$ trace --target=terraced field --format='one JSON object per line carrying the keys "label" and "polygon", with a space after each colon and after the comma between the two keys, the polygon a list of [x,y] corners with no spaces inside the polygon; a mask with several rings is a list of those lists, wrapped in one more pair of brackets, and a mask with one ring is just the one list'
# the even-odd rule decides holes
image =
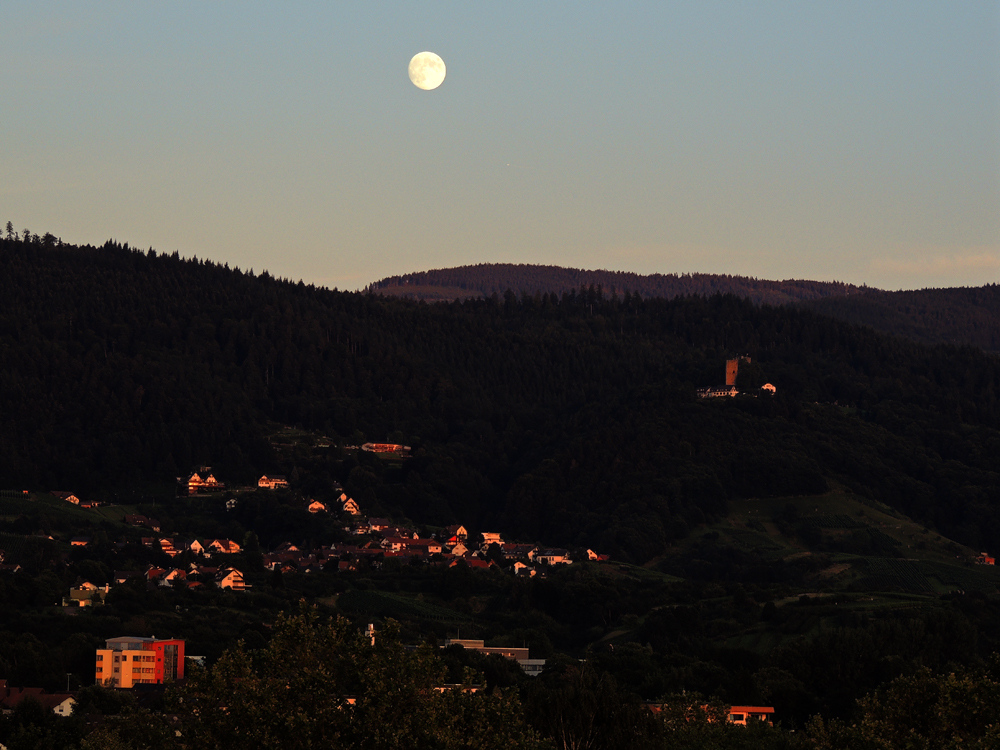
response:
{"label": "terraced field", "polygon": [[925,593],[931,593],[936,590],[921,568],[921,561],[894,558],[862,557],[856,560],[854,565],[861,573],[855,588],[874,591],[899,591]]}

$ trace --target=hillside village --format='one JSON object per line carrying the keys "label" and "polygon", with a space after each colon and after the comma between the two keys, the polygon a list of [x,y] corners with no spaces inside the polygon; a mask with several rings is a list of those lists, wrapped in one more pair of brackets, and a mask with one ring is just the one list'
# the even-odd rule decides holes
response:
{"label": "hillside village", "polygon": [[[308,574],[322,571],[344,573],[382,568],[387,562],[478,570],[499,569],[518,577],[544,576],[551,567],[575,562],[567,549],[503,539],[501,533],[486,531],[471,535],[465,526],[457,524],[427,532],[393,522],[387,518],[365,516],[357,502],[335,484],[336,501],[324,503],[307,497],[293,502],[313,514],[334,514],[344,522],[341,528],[347,540],[307,548],[288,539],[269,550],[259,550],[262,569],[278,574]],[[143,570],[116,570],[111,581],[81,581],[64,596],[63,607],[101,606],[112,588],[134,579],[144,581],[147,587],[195,590],[208,587],[237,592],[248,590],[245,572],[227,562],[244,550],[238,542],[230,539],[158,534],[162,528],[157,518],[126,512],[121,519],[127,526],[156,533],[138,538],[144,548],[183,563],[176,566],[151,564]],[[178,495],[185,497],[208,496],[226,492],[227,484],[216,478],[209,467],[202,467],[177,480]],[[85,509],[109,508],[108,503],[83,500],[71,491],[51,491],[50,496]],[[288,491],[289,481],[285,475],[263,474],[257,482],[257,491]],[[231,512],[238,507],[241,495],[255,490],[249,487],[232,488],[220,501]],[[71,547],[84,551],[93,543],[90,536],[72,536],[68,541]],[[402,452],[409,447],[385,444],[374,444],[376,452]],[[607,562],[609,557],[587,549],[584,553],[588,561]],[[124,537],[111,542],[120,549],[130,542]],[[15,565],[6,572],[18,572]],[[29,498],[38,493],[24,492]]]}

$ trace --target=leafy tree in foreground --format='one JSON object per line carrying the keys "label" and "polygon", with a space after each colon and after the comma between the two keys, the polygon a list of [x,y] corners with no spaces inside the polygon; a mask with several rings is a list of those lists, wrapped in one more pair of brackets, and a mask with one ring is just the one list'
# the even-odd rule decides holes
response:
{"label": "leafy tree in foreground", "polygon": [[250,654],[240,646],[227,652],[211,670],[193,672],[186,685],[173,692],[168,700],[181,719],[181,735],[186,746],[226,748],[279,748],[286,750],[313,748],[442,748],[446,750],[544,747],[521,718],[520,706],[515,694],[498,691],[489,696],[456,689],[442,690],[444,669],[438,655],[426,646],[412,651],[403,647],[393,626],[379,632],[374,641],[343,619],[322,621],[313,611],[304,609],[300,615],[282,618],[276,623],[274,636],[268,648]]}
{"label": "leafy tree in foreground", "polygon": [[860,720],[851,726],[835,720],[826,723],[819,717],[815,717],[808,728],[818,750],[953,750],[959,748],[971,750],[986,750],[1000,746],[1000,660],[994,655],[990,671],[964,670],[942,675],[923,669],[912,675],[900,677],[859,701]]}

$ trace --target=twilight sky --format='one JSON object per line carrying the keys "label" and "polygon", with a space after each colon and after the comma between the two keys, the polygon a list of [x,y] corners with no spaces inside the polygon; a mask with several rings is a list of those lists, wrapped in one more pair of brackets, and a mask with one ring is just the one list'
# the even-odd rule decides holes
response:
{"label": "twilight sky", "polygon": [[[483,262],[537,263],[649,273],[700,272],[845,281],[891,289],[975,285],[1000,281],[1000,3],[996,0],[727,0],[629,2],[619,9],[595,0],[408,2],[147,2],[4,0],[0,8],[0,220],[76,243],[101,243],[107,238],[341,289],[355,289],[388,275]],[[406,77],[409,59],[423,49],[437,52],[447,64],[447,79],[436,91],[419,91]]]}

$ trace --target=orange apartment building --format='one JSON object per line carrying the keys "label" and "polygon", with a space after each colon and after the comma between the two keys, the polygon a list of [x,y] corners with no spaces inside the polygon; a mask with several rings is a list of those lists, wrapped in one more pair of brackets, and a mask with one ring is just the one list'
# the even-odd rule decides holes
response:
{"label": "orange apartment building", "polygon": [[96,650],[96,683],[107,687],[130,688],[138,684],[163,684],[184,678],[184,659],[185,641],[172,639],[162,640],[140,637],[118,637],[106,640],[106,648]]}

